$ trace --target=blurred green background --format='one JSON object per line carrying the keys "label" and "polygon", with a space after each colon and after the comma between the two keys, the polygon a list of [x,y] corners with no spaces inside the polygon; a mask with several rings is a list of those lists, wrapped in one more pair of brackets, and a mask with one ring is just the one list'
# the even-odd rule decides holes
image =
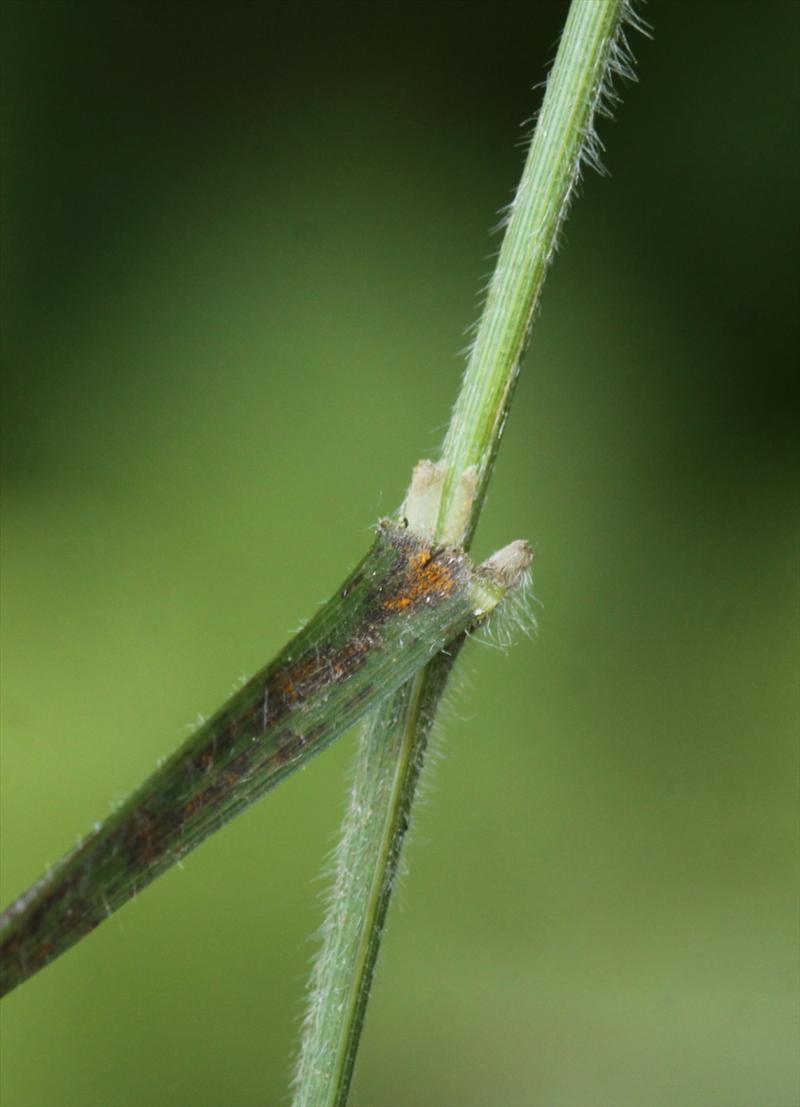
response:
{"label": "blurred green background", "polygon": [[[359,1107],[788,1107],[798,1102],[797,838],[798,590],[793,400],[797,345],[797,3],[649,4],[654,40],[634,37],[641,84],[627,88],[617,122],[601,124],[611,179],[586,178],[549,281],[476,545],[479,557],[520,534],[535,542],[539,635],[504,654],[472,645],[450,704],[390,926],[351,1103]],[[368,544],[370,524],[399,503],[414,461],[435,452],[458,386],[464,337],[498,241],[486,233],[519,178],[522,136],[565,15],[566,4],[108,4],[4,3],[4,342],[2,901],[17,895],[177,745],[198,712],[209,712],[330,594]],[[205,845],[97,932],[3,1003],[3,1107],[251,1107],[284,1103],[322,889],[318,876],[335,839],[353,748],[352,735]]]}

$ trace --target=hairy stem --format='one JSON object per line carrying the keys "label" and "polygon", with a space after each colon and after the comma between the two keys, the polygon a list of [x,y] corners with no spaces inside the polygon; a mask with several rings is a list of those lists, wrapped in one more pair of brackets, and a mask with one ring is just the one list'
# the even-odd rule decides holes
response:
{"label": "hairy stem", "polygon": [[513,543],[484,566],[475,568],[460,548],[436,548],[406,529],[383,523],[372,550],[330,600],[265,669],[255,675],[138,790],[55,867],[0,915],[0,996],[13,989],[74,944],[216,830],[316,754],[385,697],[391,695],[429,659],[468,628],[481,624],[514,581],[514,565],[523,568],[531,556],[525,543]]}
{"label": "hairy stem", "polygon": [[[411,529],[439,540],[469,546],[476,527],[540,293],[583,161],[596,164],[598,144],[592,124],[596,113],[611,96],[610,79],[614,72],[631,73],[621,24],[631,14],[626,0],[573,0],[516,195],[508,213],[504,238],[439,463],[419,464],[403,509]],[[430,731],[459,643],[455,643],[375,711],[363,728],[351,796],[338,849],[319,955],[314,969],[295,1082],[295,1107],[343,1107],[347,1099],[384,925]]]}

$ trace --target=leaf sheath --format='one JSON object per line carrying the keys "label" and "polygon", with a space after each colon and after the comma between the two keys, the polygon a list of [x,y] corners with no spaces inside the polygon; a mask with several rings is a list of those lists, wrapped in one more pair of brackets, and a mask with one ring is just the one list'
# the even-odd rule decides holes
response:
{"label": "leaf sheath", "polygon": [[280,653],[191,736],[148,781],[51,871],[0,914],[0,995],[7,993],[70,947],[212,833],[328,745],[384,697],[391,694],[459,634],[481,622],[502,598],[506,582],[490,567],[477,569],[460,549],[433,545],[394,524],[382,523],[372,549],[331,599]]}

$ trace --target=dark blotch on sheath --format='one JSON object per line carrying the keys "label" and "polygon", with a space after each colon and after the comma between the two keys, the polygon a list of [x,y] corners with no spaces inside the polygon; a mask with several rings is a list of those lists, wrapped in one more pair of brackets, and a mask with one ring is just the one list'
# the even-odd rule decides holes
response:
{"label": "dark blotch on sheath", "polygon": [[294,731],[290,730],[286,734],[284,739],[278,749],[272,751],[260,761],[257,767],[257,771],[265,770],[271,766],[282,766],[292,761],[301,747],[300,736]]}
{"label": "dark blotch on sheath", "polygon": [[[321,722],[302,732],[292,731],[281,746],[261,762],[253,766],[253,751],[248,749],[225,768],[222,763],[226,754],[251,730],[255,717],[262,733],[280,723],[286,715],[326,689],[343,683],[361,669],[381,642],[381,625],[424,602],[430,603],[449,594],[456,586],[456,567],[445,547],[430,547],[404,532],[394,532],[390,539],[399,551],[396,567],[369,593],[364,606],[364,625],[357,635],[343,642],[308,651],[272,674],[264,686],[263,695],[246,708],[203,748],[193,753],[186,766],[191,776],[202,774],[209,783],[175,812],[175,825],[183,825],[203,808],[217,806],[237,785],[247,771],[261,772],[268,764],[282,765],[294,759],[302,747],[321,738],[330,724]],[[123,846],[128,856],[140,863],[151,864],[162,852],[156,840],[170,837],[174,827],[159,826],[157,835],[146,810],[136,826],[129,829]],[[366,703],[375,690],[368,684],[345,702],[345,709],[354,710]],[[340,591],[344,599],[363,581],[363,573],[357,573]]]}
{"label": "dark blotch on sheath", "polygon": [[157,858],[159,854],[156,844],[156,822],[146,804],[132,814],[129,820],[120,829],[121,840],[120,844],[122,853],[132,867],[149,867]]}
{"label": "dark blotch on sheath", "polygon": [[206,746],[194,753],[187,763],[187,768],[192,776],[196,773],[206,774],[210,772],[214,763],[214,753],[210,746]]}
{"label": "dark blotch on sheath", "polygon": [[132,869],[150,869],[160,861],[171,849],[174,838],[180,833],[185,821],[185,808],[176,805],[166,806],[157,811],[151,808],[148,801],[135,811],[111,838]]}

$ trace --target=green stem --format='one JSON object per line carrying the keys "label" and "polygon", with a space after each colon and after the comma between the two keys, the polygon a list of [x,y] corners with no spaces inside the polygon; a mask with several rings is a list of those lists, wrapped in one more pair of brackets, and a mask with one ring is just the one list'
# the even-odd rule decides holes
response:
{"label": "green stem", "polygon": [[508,412],[530,328],[562,224],[566,216],[583,161],[597,165],[599,144],[593,127],[596,110],[610,90],[609,81],[613,70],[627,65],[620,41],[621,23],[628,12],[625,0],[573,0],[518,188],[507,215],[507,228],[487,294],[485,305],[441,454],[448,467],[439,520],[440,533],[445,534],[458,519],[458,481],[461,473],[473,466],[476,470],[476,491],[466,528],[467,546],[475,528]]}
{"label": "green stem", "polygon": [[[439,464],[420,463],[404,507],[410,528],[444,541],[469,545],[476,528],[538,300],[583,161],[597,162],[597,141],[592,124],[614,71],[630,72],[622,32],[623,19],[631,14],[626,0],[573,0],[515,199],[511,205],[504,238]],[[381,938],[430,731],[459,643],[440,655],[372,715],[363,728],[351,796],[338,849],[319,955],[315,965],[295,1081],[295,1107],[343,1107],[347,1100]]]}

